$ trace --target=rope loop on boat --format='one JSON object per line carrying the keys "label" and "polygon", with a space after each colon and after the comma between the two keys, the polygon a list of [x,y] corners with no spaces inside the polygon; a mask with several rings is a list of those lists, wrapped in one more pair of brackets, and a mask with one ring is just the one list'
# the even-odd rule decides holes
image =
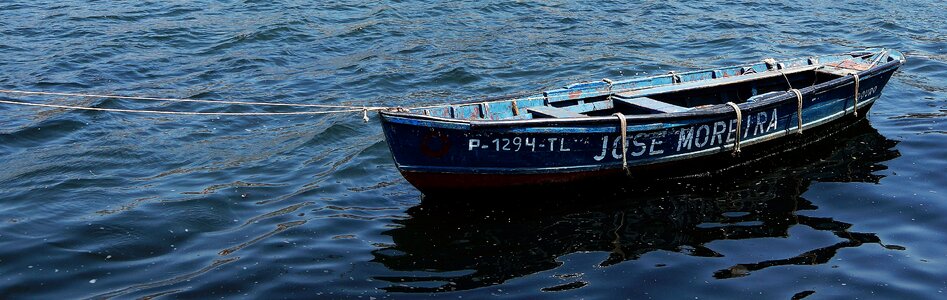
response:
{"label": "rope loop on boat", "polygon": [[803,121],[802,114],[803,102],[802,93],[797,89],[790,89],[790,91],[794,93],[796,95],[797,101],[797,123],[798,121],[797,132],[798,134],[802,134],[803,130]]}
{"label": "rope loop on boat", "polygon": [[627,162],[627,122],[625,116],[621,113],[617,112],[612,115],[618,117],[620,124],[620,130],[622,146],[622,167],[627,176],[631,175]]}
{"label": "rope loop on boat", "polygon": [[741,151],[740,147],[741,143],[741,136],[742,116],[742,112],[738,106],[738,105],[732,102],[727,102],[726,104],[733,108],[735,112],[736,116],[736,137],[734,145],[734,149],[732,154],[735,156],[739,155]]}
{"label": "rope loop on boat", "polygon": [[855,117],[858,117],[857,110],[858,109],[859,87],[860,79],[858,74],[856,73],[852,73],[852,74],[854,78],[854,93],[853,112]]}

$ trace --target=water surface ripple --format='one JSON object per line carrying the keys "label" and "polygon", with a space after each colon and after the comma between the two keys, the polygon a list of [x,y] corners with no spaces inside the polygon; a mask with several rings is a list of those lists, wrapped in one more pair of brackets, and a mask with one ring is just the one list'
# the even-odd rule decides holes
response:
{"label": "water surface ripple", "polygon": [[[123,3],[62,0],[0,2],[0,88],[294,103],[411,106],[554,88],[577,81],[657,74],[757,60],[834,53],[869,47],[891,47],[908,53],[907,63],[892,79],[867,121],[856,125],[840,137],[739,174],[642,190],[597,191],[576,199],[521,197],[504,205],[446,204],[451,199],[425,199],[400,177],[391,160],[376,118],[365,125],[357,115],[274,117],[155,116],[0,106],[0,298],[201,298],[243,296],[258,298],[412,298],[418,295],[473,298],[493,296],[579,298],[943,298],[947,283],[947,160],[947,26],[943,1],[820,1],[707,3],[522,1],[311,3],[307,1],[148,1]],[[247,112],[278,111],[282,108],[2,95],[2,99],[133,109]]]}

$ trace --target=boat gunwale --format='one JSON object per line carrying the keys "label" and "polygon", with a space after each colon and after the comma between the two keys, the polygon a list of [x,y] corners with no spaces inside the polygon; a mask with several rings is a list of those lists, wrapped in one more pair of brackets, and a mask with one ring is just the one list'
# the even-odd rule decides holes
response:
{"label": "boat gunwale", "polygon": [[[555,118],[508,120],[464,120],[431,116],[414,113],[391,111],[378,111],[384,117],[396,117],[448,123],[454,126],[461,125],[468,125],[471,129],[477,128],[520,126],[529,126],[542,127],[564,125],[613,123],[615,116],[600,116],[581,118]],[[711,107],[682,112],[639,115],[626,115],[625,119],[631,122],[640,122],[645,123],[657,120],[676,120],[703,117],[716,117],[722,115],[729,115],[733,113],[733,109],[725,104],[718,104]],[[860,80],[864,80],[898,67],[905,62],[904,54],[896,50],[888,50],[890,61],[872,67],[866,70],[858,71],[854,73],[859,75]],[[854,84],[853,76],[842,76],[819,84],[803,87],[798,89],[803,95],[812,92],[819,92]],[[765,97],[752,103],[741,103],[737,106],[742,110],[750,110],[775,104],[795,99],[795,95],[789,91]],[[712,78],[707,84],[699,87],[712,86]],[[850,52],[840,55],[851,55],[858,52]],[[691,71],[700,72],[713,69]],[[658,86],[642,89],[656,88]],[[502,101],[502,98],[494,101]],[[447,106],[455,104],[444,104]],[[882,53],[881,49],[877,53]]]}

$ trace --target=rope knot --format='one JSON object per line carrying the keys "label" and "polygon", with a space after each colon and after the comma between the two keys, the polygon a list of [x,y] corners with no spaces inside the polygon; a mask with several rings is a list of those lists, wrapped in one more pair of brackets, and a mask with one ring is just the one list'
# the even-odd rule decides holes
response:
{"label": "rope knot", "polygon": [[670,71],[666,74],[671,75],[672,83],[676,84],[677,83],[681,83],[682,81],[681,77],[674,71]]}

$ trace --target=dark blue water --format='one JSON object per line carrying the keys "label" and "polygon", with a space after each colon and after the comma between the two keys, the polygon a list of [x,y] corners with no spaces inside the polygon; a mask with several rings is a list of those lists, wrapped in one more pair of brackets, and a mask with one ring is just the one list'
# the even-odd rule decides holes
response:
{"label": "dark blue water", "polygon": [[[940,1],[807,1],[716,4],[628,3],[605,1],[583,4],[547,2],[449,2],[399,1],[381,4],[311,3],[307,1],[167,1],[118,3],[63,0],[0,2],[0,88],[296,103],[411,106],[557,87],[571,82],[663,73],[759,60],[841,52],[868,47],[889,47],[908,53],[907,63],[892,79],[866,121],[824,143],[736,174],[633,192],[623,188],[571,199],[523,197],[494,206],[447,204],[449,199],[425,199],[400,177],[390,157],[376,118],[365,125],[357,114],[279,117],[159,116],[0,106],[0,298],[162,297],[169,298],[366,298],[436,296],[447,298],[726,298],[943,298],[947,283],[947,44],[946,5]],[[128,109],[249,112],[286,111],[278,108],[10,95],[1,99]]]}

